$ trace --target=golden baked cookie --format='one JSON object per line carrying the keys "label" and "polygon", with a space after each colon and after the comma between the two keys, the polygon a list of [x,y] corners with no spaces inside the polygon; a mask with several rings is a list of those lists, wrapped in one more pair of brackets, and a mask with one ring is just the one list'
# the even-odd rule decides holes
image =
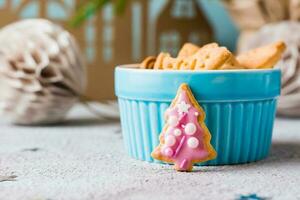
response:
{"label": "golden baked cookie", "polygon": [[161,69],[165,70],[174,69],[174,70],[179,69],[179,67],[181,63],[183,60],[182,58],[175,58],[171,57],[171,55],[167,53],[163,53],[163,52],[159,54],[154,64],[154,69]]}
{"label": "golden baked cookie", "polygon": [[155,61],[156,61],[156,57],[152,56],[150,56],[145,59],[143,61],[140,65],[140,68],[145,69],[153,69]]}
{"label": "golden baked cookie", "polygon": [[250,69],[268,68],[272,68],[281,58],[281,56],[284,51],[286,47],[285,43],[281,41],[274,43],[257,48],[241,54],[237,56],[237,61],[244,67]]}
{"label": "golden baked cookie", "polygon": [[206,45],[201,48],[192,56],[191,55],[191,59],[195,59],[195,65],[193,69],[198,70],[211,70],[220,68],[232,55],[230,51],[227,48],[223,47],[219,47],[217,43],[212,43]]}
{"label": "golden baked cookie", "polygon": [[217,69],[223,70],[227,70],[240,69],[244,69],[244,67],[237,61],[235,56],[233,55],[219,68]]}
{"label": "golden baked cookie", "polygon": [[183,59],[181,63],[180,64],[178,69],[183,70],[194,70],[196,62],[196,59],[194,58],[188,57],[184,59]]}
{"label": "golden baked cookie", "polygon": [[180,58],[174,58],[170,56],[166,56],[166,58],[165,56],[162,62],[162,68],[165,70],[172,69],[176,70],[177,68],[178,70],[180,65],[182,61],[182,59]]}
{"label": "golden baked cookie", "polygon": [[140,68],[146,69],[181,70],[217,70],[248,69],[267,68],[271,68],[280,60],[281,56],[285,49],[285,44],[281,41],[275,43],[251,50],[238,56],[237,59],[226,47],[221,47],[216,43],[211,43],[204,46],[200,48],[193,44],[189,43],[185,43],[181,49],[179,53],[177,58],[173,58],[169,53],[161,52],[157,58],[153,57],[148,57],[141,63]]}
{"label": "golden baked cookie", "polygon": [[163,69],[163,61],[165,57],[170,57],[170,54],[169,53],[161,52],[158,56],[154,64],[154,67],[152,68],[157,69]]}
{"label": "golden baked cookie", "polygon": [[188,57],[192,55],[197,52],[200,48],[200,47],[191,43],[185,43],[181,49],[178,54],[178,57]]}

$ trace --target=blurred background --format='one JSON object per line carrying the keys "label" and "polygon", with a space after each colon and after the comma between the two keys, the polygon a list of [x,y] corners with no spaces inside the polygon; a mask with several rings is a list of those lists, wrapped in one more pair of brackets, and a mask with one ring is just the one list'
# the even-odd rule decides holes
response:
{"label": "blurred background", "polygon": [[[52,120],[60,118],[61,108],[55,112],[52,108],[59,103],[67,110],[73,105],[75,98],[79,96],[92,101],[115,100],[113,79],[114,67],[121,64],[138,63],[147,56],[157,54],[161,51],[171,52],[174,56],[178,51],[184,42],[190,42],[200,45],[215,41],[225,46],[233,52],[241,52],[273,41],[282,40],[286,41],[288,48],[283,60],[276,66],[283,70],[283,97],[279,101],[279,114],[290,116],[300,116],[300,98],[298,94],[298,59],[298,43],[299,39],[296,33],[299,29],[300,4],[298,0],[162,0],[92,0],[88,1],[78,0],[0,0],[0,62],[0,84],[9,86],[0,89],[6,92],[0,96],[2,109],[7,112],[14,113],[18,112],[18,118],[35,114],[42,108],[47,111],[46,119],[53,115]],[[13,23],[17,21],[31,18],[44,18],[50,21],[30,21]],[[24,106],[20,108],[13,106],[20,103]],[[45,106],[45,102],[52,102]],[[40,76],[31,76],[35,73]],[[42,121],[35,118],[36,122]]]}
{"label": "blurred background", "polygon": [[191,1],[177,0],[171,1],[163,0],[159,1],[151,0],[131,0],[124,1],[124,8],[120,8],[117,14],[114,5],[108,1],[90,1],[91,2],[103,2],[101,6],[95,5],[97,10],[88,9],[89,1],[69,0],[0,0],[0,23],[1,27],[19,19],[30,18],[46,18],[62,26],[72,33],[76,38],[88,64],[88,72],[89,82],[87,92],[87,96],[97,100],[114,98],[113,85],[113,67],[119,64],[132,63],[139,62],[148,55],[155,55],[162,50],[176,53],[183,43],[188,41],[199,44],[204,44],[211,41],[216,40],[223,45],[228,46],[231,50],[235,50],[235,43],[238,33],[223,6],[216,0],[211,1],[205,0],[195,0]]}

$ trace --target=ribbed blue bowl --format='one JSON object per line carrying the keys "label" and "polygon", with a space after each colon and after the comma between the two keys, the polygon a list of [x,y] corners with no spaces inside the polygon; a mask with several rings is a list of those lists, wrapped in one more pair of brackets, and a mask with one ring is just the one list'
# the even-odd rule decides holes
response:
{"label": "ribbed blue bowl", "polygon": [[218,154],[216,159],[202,164],[207,165],[240,164],[259,160],[267,157],[271,144],[273,124],[276,110],[276,100],[280,93],[280,71],[275,69],[259,70],[193,71],[170,71],[137,69],[134,65],[123,66],[117,67],[115,71],[115,90],[119,103],[123,136],[126,149],[129,155],[134,158],[151,162],[154,161],[150,154],[154,148],[159,142],[158,138],[164,124],[163,116],[165,111],[168,107],[175,96],[178,88],[183,83],[187,83],[190,87],[195,97],[206,112],[206,123],[212,135],[212,143]]}

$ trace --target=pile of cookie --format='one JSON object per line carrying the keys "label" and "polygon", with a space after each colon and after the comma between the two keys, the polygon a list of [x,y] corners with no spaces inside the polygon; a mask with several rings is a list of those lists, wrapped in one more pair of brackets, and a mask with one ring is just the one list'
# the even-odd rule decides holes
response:
{"label": "pile of cookie", "polygon": [[254,49],[236,56],[232,53],[225,47],[221,47],[216,43],[212,43],[199,47],[196,45],[189,43],[184,44],[176,58],[172,57],[169,53],[161,52],[157,57],[149,56],[140,64],[140,68],[144,69],[165,70],[220,70],[243,69],[258,69],[271,68],[280,60],[283,53],[286,47],[283,41],[279,41],[274,43]]}

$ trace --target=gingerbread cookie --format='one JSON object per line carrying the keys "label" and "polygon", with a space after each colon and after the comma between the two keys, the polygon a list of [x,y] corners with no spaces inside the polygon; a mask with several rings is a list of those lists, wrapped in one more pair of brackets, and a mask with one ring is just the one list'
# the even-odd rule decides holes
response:
{"label": "gingerbread cookie", "polygon": [[169,53],[160,53],[157,58],[153,57],[148,57],[144,60],[140,66],[140,68],[148,69],[179,70],[221,70],[244,69],[271,68],[278,62],[282,54],[285,49],[285,44],[282,42],[278,42],[270,45],[265,46],[250,51],[240,55],[236,58],[228,49],[224,47],[220,47],[217,43],[211,43],[204,46],[200,48],[194,44],[188,43],[184,44],[184,45],[180,51],[177,58],[173,58]]}
{"label": "gingerbread cookie", "polygon": [[191,43],[185,43],[181,49],[178,54],[178,57],[187,57],[191,56],[195,53],[201,48],[199,47],[198,46]]}
{"label": "gingerbread cookie", "polygon": [[159,54],[154,64],[154,69],[162,69],[166,70],[171,69],[179,69],[179,67],[183,61],[183,58],[177,57],[179,58],[175,58],[171,57],[171,55],[167,53],[163,53],[163,52]]}
{"label": "gingerbread cookie", "polygon": [[182,63],[183,59],[179,58],[174,58],[170,56],[167,56],[166,58],[165,56],[162,62],[163,67],[162,68],[166,70],[167,69],[179,69],[180,64]]}
{"label": "gingerbread cookie", "polygon": [[240,69],[245,69],[236,59],[234,55],[232,55],[222,66],[217,69],[223,70],[227,70]]}
{"label": "gingerbread cookie", "polygon": [[170,57],[170,54],[169,53],[161,52],[158,56],[154,64],[154,67],[152,68],[157,69],[163,69],[163,61],[165,57]]}
{"label": "gingerbread cookie", "polygon": [[232,55],[231,52],[224,47],[219,47],[216,43],[213,43],[206,45],[201,48],[193,55],[191,59],[195,59],[196,61],[194,69],[197,70],[211,70],[220,68],[221,66],[225,64],[227,60],[231,58]]}
{"label": "gingerbread cookie", "polygon": [[145,69],[153,69],[155,61],[156,61],[156,57],[152,56],[150,56],[145,59],[143,61],[140,65],[140,68]]}
{"label": "gingerbread cookie", "polygon": [[179,68],[177,69],[184,70],[194,70],[196,62],[196,59],[187,57],[188,58],[182,59],[182,60],[180,64],[179,63]]}
{"label": "gingerbread cookie", "polygon": [[202,162],[214,159],[216,156],[216,152],[210,143],[211,135],[204,122],[205,118],[205,113],[196,100],[193,95],[187,84],[182,84],[179,88],[176,96],[171,105],[165,113],[166,123],[159,137],[160,143],[151,154],[153,158],[166,162],[175,164],[175,169],[179,171],[191,171],[193,167],[194,163]]}
{"label": "gingerbread cookie", "polygon": [[250,69],[271,68],[281,59],[281,56],[284,51],[286,47],[285,43],[281,41],[268,45],[258,48],[254,49],[239,55],[237,58],[237,60],[240,64],[246,68]]}

